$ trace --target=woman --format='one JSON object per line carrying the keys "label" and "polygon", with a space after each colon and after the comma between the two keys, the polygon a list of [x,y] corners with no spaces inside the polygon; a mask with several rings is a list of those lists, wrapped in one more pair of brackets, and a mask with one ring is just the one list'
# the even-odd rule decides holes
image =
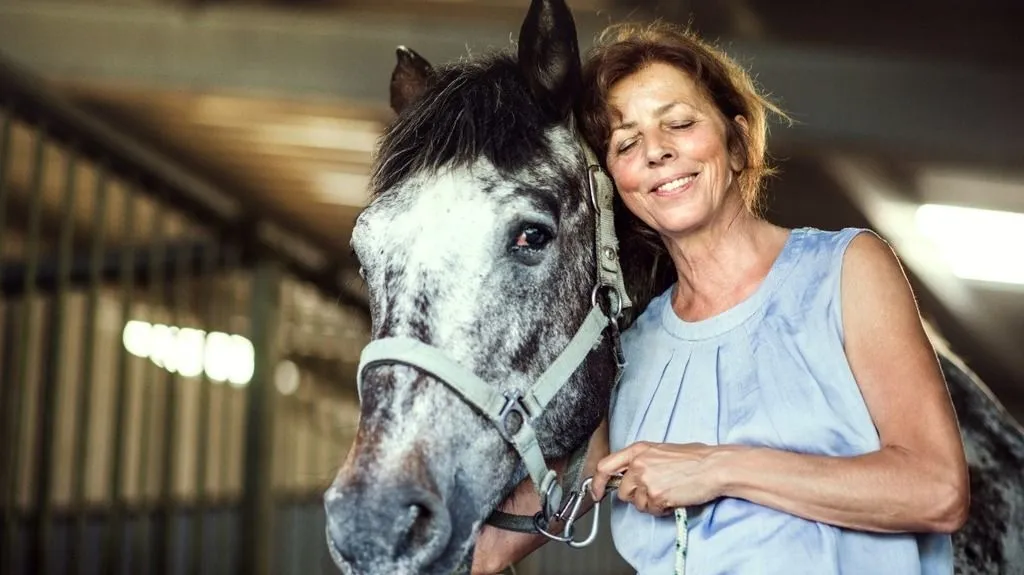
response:
{"label": "woman", "polygon": [[[950,534],[965,522],[969,500],[966,462],[952,406],[933,350],[925,335],[911,290],[893,250],[867,230],[782,229],[757,216],[760,183],[765,174],[766,111],[775,111],[738,66],[691,34],[658,25],[613,27],[597,43],[585,67],[585,100],[580,107],[584,134],[605,162],[629,222],[621,225],[624,264],[641,241],[652,300],[622,338],[628,365],[614,399],[608,427],[611,453],[597,461],[593,493],[599,499],[612,473],[625,472],[611,516],[616,549],[641,574],[673,573],[676,536],[674,508],[689,510],[686,573],[872,574],[953,573]],[[541,544],[538,539],[484,531],[477,554],[478,567],[503,566]],[[518,507],[534,505],[521,497]]]}

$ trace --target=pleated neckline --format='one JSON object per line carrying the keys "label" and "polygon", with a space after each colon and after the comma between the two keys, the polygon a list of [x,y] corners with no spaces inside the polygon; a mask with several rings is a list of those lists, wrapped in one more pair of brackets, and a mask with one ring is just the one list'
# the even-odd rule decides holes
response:
{"label": "pleated neckline", "polygon": [[718,337],[740,326],[759,311],[789,273],[800,254],[804,238],[807,232],[806,228],[797,228],[792,230],[765,278],[754,292],[741,302],[725,311],[709,318],[697,321],[687,321],[679,317],[675,312],[672,305],[672,296],[677,284],[672,285],[665,294],[661,312],[663,326],[672,336],[685,340],[704,340]]}

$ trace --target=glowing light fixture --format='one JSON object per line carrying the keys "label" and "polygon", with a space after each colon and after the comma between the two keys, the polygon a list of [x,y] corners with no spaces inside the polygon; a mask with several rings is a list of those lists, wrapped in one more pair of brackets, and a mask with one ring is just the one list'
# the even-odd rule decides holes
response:
{"label": "glowing light fixture", "polygon": [[915,217],[917,227],[939,250],[954,275],[962,279],[1012,284],[1024,284],[1024,256],[1020,253],[1024,245],[1024,213],[1000,211],[935,204],[924,204],[918,208]]}
{"label": "glowing light fixture", "polygon": [[149,359],[158,366],[172,373],[177,373],[185,377],[195,377],[205,372],[208,378],[215,382],[227,382],[236,386],[245,386],[250,382],[254,372],[255,353],[252,343],[244,337],[220,332],[206,332],[199,330],[133,320],[126,323],[123,330],[122,339],[126,350],[135,356]]}
{"label": "glowing light fixture", "polygon": [[282,360],[275,369],[275,385],[281,395],[293,395],[298,389],[300,384],[301,376],[300,370],[296,364],[289,360]]}

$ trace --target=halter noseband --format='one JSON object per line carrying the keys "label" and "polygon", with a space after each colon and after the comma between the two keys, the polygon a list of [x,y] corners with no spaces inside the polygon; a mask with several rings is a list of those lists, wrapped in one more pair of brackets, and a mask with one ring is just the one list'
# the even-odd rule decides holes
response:
{"label": "halter noseband", "polygon": [[[541,511],[534,517],[508,514],[497,510],[487,519],[489,523],[503,529],[543,534],[552,539],[568,543],[574,547],[582,547],[593,541],[597,525],[597,509],[594,510],[594,523],[590,535],[582,542],[573,541],[572,528],[584,495],[589,493],[589,479],[580,485],[579,478],[587,451],[586,442],[572,454],[566,475],[565,487],[577,486],[566,500],[563,494],[567,491],[557,482],[557,473],[549,468],[540,449],[534,425],[548,404],[569,380],[575,371],[601,342],[606,330],[610,330],[616,355],[617,381],[624,363],[619,343],[618,320],[623,310],[633,306],[626,292],[618,255],[618,244],[615,232],[613,210],[614,189],[611,181],[599,165],[596,155],[582,139],[576,138],[586,158],[590,201],[596,213],[595,240],[596,279],[591,298],[592,308],[570,342],[531,387],[522,393],[498,393],[496,386],[485,381],[453,360],[441,349],[412,338],[394,337],[373,340],[362,351],[357,376],[357,383],[360,399],[363,375],[367,368],[389,364],[403,364],[422,370],[448,386],[491,421],[499,433],[519,453],[541,499]],[[552,520],[565,521],[562,535],[548,532]],[[608,299],[608,312],[603,311],[598,298],[603,291]]]}

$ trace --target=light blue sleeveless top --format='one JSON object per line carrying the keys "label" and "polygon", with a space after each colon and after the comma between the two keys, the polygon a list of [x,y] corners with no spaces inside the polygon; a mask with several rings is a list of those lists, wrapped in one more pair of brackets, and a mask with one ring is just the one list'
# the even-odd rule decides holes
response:
{"label": "light blue sleeveless top", "polygon": [[[705,321],[681,321],[670,305],[672,287],[655,299],[622,338],[627,365],[612,404],[610,436],[612,450],[619,450],[638,440],[657,442],[755,445],[810,454],[853,456],[879,450],[879,438],[844,354],[840,296],[842,257],[850,241],[864,229],[846,229],[836,232],[803,228],[793,230],[769,273],[754,294],[736,306]],[[879,534],[848,530],[798,518],[745,500],[725,498],[691,510],[685,575],[737,574],[780,575],[945,575],[953,573],[951,537],[943,534]],[[611,528],[616,549],[642,575],[672,575],[674,565],[675,525],[673,515],[656,519],[612,497]]]}

